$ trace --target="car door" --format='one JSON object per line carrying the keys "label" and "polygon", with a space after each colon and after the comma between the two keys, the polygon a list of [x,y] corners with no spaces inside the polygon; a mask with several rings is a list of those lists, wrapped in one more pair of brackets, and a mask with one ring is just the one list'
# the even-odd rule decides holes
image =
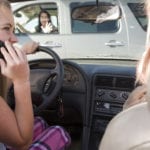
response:
{"label": "car door", "polygon": [[[99,1],[97,5],[95,1],[83,1],[85,0],[76,1],[70,0],[72,1],[68,1],[68,6],[69,10],[66,17],[70,19],[67,25],[65,25],[69,27],[67,35],[65,39],[68,43],[66,46],[67,55],[69,54],[70,57],[77,58],[79,57],[84,58],[123,58],[127,55],[130,55],[128,34],[126,23],[122,10],[122,6],[121,6],[120,2],[111,0]],[[98,16],[103,18],[101,19],[104,19],[96,23],[96,19],[97,16],[98,19]],[[64,5],[66,5],[66,1],[63,1]],[[88,19],[90,18],[90,14],[94,18]],[[88,17],[88,12],[89,14],[89,18]],[[93,14],[95,13],[96,17],[94,15]]]}

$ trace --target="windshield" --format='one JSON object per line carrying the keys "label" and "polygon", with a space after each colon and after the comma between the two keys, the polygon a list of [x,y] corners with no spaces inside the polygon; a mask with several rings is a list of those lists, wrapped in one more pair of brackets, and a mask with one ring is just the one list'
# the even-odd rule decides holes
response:
{"label": "windshield", "polygon": [[[73,0],[66,0],[62,1],[52,0],[51,1],[45,0],[37,0],[39,1],[34,1],[12,4],[16,26],[15,32],[19,39],[21,43],[30,39],[34,40],[40,43],[41,45],[50,47],[59,54],[61,58],[72,59],[109,59],[132,60],[138,60],[145,49],[146,34],[147,26],[147,15],[146,17],[144,2],[137,0],[104,0],[98,2],[94,0],[79,0],[81,1]],[[40,20],[39,15],[42,10],[47,11],[50,15],[51,28],[50,26],[48,30],[40,30],[41,26],[39,21]]]}

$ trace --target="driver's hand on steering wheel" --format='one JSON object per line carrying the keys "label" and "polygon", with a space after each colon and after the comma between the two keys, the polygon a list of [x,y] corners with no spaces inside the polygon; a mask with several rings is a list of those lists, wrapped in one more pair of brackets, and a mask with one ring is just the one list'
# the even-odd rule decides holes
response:
{"label": "driver's hand on steering wheel", "polygon": [[39,45],[40,44],[34,41],[30,41],[28,42],[23,45],[22,46],[17,43],[16,45],[15,43],[16,46],[21,48],[26,54],[30,54],[35,53]]}
{"label": "driver's hand on steering wheel", "polygon": [[40,44],[34,41],[32,41],[25,43],[22,47],[22,48],[25,52],[27,54],[31,54],[35,52],[36,52],[37,49],[39,45]]}

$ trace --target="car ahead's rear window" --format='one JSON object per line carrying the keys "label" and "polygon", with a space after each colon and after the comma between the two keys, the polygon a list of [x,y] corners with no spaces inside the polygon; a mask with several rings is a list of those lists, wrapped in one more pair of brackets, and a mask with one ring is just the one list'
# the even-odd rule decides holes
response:
{"label": "car ahead's rear window", "polygon": [[128,3],[128,6],[134,15],[137,21],[140,25],[144,31],[147,31],[147,26],[148,22],[146,13],[145,8],[145,7],[144,3]]}
{"label": "car ahead's rear window", "polygon": [[[96,8],[95,4],[85,2],[87,3],[71,3],[70,7],[71,11],[71,23],[72,33],[108,33],[117,32],[119,29],[119,17],[116,19],[114,19],[110,20],[106,18],[111,17],[110,14],[111,14],[110,11],[117,6],[112,4],[113,3],[100,2],[99,6],[98,7],[99,14],[97,14],[101,16],[105,19],[104,20],[98,23],[95,23],[95,20],[91,18],[88,19],[90,20],[84,18],[88,16],[93,17],[91,14],[89,16],[89,12],[90,14],[92,10],[94,13]],[[109,13],[109,17],[108,15]],[[120,12],[120,9],[119,10]]]}

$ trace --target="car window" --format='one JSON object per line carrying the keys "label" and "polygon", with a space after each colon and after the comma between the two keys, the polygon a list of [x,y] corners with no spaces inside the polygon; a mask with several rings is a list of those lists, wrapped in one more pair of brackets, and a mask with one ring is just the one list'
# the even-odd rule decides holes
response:
{"label": "car window", "polygon": [[138,22],[145,32],[147,29],[147,25],[148,21],[146,15],[145,6],[144,8],[144,3],[128,3],[129,8],[130,8]]}
{"label": "car window", "polygon": [[38,17],[41,10],[45,10],[51,15],[50,20],[51,18],[52,23],[55,27],[56,31],[51,33],[58,33],[59,29],[58,24],[58,12],[57,7],[55,3],[41,3],[43,4],[38,4],[30,5],[23,7],[20,9],[14,12],[14,15],[16,26],[15,32],[18,33],[37,33],[36,28],[38,24]]}
{"label": "car window", "polygon": [[72,14],[71,18],[72,26],[72,32],[75,33],[102,33],[113,32],[117,32],[119,28],[119,21],[121,13],[120,10],[119,6],[115,5],[111,3],[105,2],[100,2],[98,6],[95,5],[95,3],[71,3],[71,6],[70,4]]}

